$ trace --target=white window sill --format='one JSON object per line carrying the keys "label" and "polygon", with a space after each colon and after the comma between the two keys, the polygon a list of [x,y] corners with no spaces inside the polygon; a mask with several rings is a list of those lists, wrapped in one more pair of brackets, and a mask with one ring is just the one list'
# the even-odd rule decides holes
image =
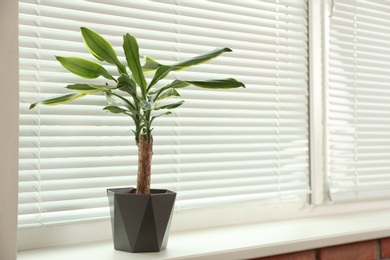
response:
{"label": "white window sill", "polygon": [[69,246],[55,247],[23,251],[18,253],[18,260],[70,260],[86,259],[103,260],[120,260],[129,259],[130,255],[132,260],[165,259],[221,259],[225,260],[234,259],[247,259],[329,246],[384,237],[390,237],[390,210],[383,210],[358,213],[279,221],[230,226],[226,227],[202,229],[188,231],[172,232],[170,236],[167,249],[158,253],[138,253],[134,254],[114,250],[110,240]]}

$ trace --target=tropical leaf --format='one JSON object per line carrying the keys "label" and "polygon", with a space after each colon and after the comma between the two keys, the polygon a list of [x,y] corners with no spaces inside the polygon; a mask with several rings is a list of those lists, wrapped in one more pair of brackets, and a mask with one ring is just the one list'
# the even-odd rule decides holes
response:
{"label": "tropical leaf", "polygon": [[130,69],[132,73],[134,79],[141,88],[143,92],[144,96],[146,96],[146,81],[144,77],[143,71],[141,67],[139,55],[139,49],[138,44],[134,36],[129,35],[131,34],[125,34],[124,37],[123,47],[125,54],[128,66]]}
{"label": "tropical leaf", "polygon": [[168,111],[166,112],[152,117],[151,122],[152,122],[157,118],[163,116],[172,114],[172,112],[170,111]]}
{"label": "tropical leaf", "polygon": [[74,100],[78,98],[84,97],[87,94],[81,93],[71,93],[67,94],[44,100],[39,101],[34,103],[30,105],[29,109],[33,109],[35,107],[40,104],[47,105],[57,105],[67,103]]}
{"label": "tropical leaf", "polygon": [[180,106],[184,103],[184,100],[182,100],[180,101],[175,103],[164,105],[159,107],[155,107],[154,110],[167,109],[172,109],[176,108]]}
{"label": "tropical leaf", "polygon": [[140,103],[141,107],[143,111],[150,111],[155,109],[155,102],[142,100]]}
{"label": "tropical leaf", "polygon": [[127,114],[129,111],[125,109],[118,107],[119,106],[109,105],[111,106],[107,106],[102,109],[105,110],[106,110],[112,113],[118,114],[120,113]]}
{"label": "tropical leaf", "polygon": [[[245,85],[241,82],[236,81],[238,80],[232,79],[221,79],[217,80],[199,81],[190,81],[178,80],[178,79],[164,86],[154,93],[151,93],[152,101],[156,101],[163,98],[159,96],[166,92],[172,89],[184,88],[188,86],[193,85],[199,87],[211,89],[228,89],[233,88],[244,87],[245,89]],[[177,94],[179,94],[178,91]]]}
{"label": "tropical leaf", "polygon": [[[184,61],[171,65],[163,65],[159,64],[153,60],[156,64],[153,65],[157,67],[156,63],[157,64],[161,66],[158,66],[155,74],[151,82],[149,83],[148,90],[149,91],[152,86],[153,86],[159,81],[164,78],[172,71],[182,70],[187,68],[191,66],[198,65],[209,61],[217,57],[223,53],[225,52],[229,52],[233,51],[229,48],[224,47],[226,48],[218,48],[205,54],[200,55]],[[153,63],[152,61],[149,62]]]}
{"label": "tropical leaf", "polygon": [[164,92],[169,89],[173,89],[182,88],[186,87],[190,85],[190,83],[180,80],[174,80],[174,81],[170,83],[165,85],[157,90],[149,93],[152,98],[152,100],[157,101],[155,100],[159,99],[160,94]]}
{"label": "tropical leaf", "polygon": [[198,87],[212,89],[229,89],[233,88],[244,87],[245,89],[245,85],[243,83],[236,80],[232,78],[228,78],[230,79],[219,79],[215,80],[199,81],[184,81],[182,82],[187,83]]}
{"label": "tropical leaf", "polygon": [[156,97],[152,97],[152,100],[157,101],[158,101],[171,98],[174,97],[179,97],[180,95],[177,90],[173,88],[169,88],[159,94],[160,95]]}
{"label": "tropical leaf", "polygon": [[225,52],[229,52],[233,51],[229,48],[225,48],[227,47],[223,48],[218,48],[214,50],[209,52],[192,58],[184,61],[182,61],[173,65],[170,66],[172,66],[174,70],[179,70],[188,68],[188,67],[196,65],[207,62],[217,57],[223,53]]}
{"label": "tropical leaf", "polygon": [[146,55],[145,55],[142,62],[142,69],[144,73],[149,73],[153,72],[159,68],[159,67],[163,65],[159,63],[150,57]]}
{"label": "tropical leaf", "polygon": [[[105,110],[115,114],[124,114],[129,116],[135,121],[133,122],[138,122],[135,116],[134,115],[134,111],[129,111],[118,106],[115,106],[111,105],[103,108],[103,110]],[[133,132],[134,134],[134,131]]]}
{"label": "tropical leaf", "polygon": [[149,83],[148,90],[149,91],[151,87],[155,85],[157,82],[166,77],[169,73],[169,72],[173,70],[174,69],[170,66],[166,66],[164,65],[162,66],[161,66],[157,69],[151,82]]}
{"label": "tropical leaf", "polygon": [[94,31],[90,29],[85,27],[80,27],[81,31],[83,40],[85,45],[91,54],[98,59],[102,61],[105,61],[111,64],[115,64],[117,66],[119,73],[126,73],[126,68],[120,62],[117,57],[116,53],[112,46],[110,42],[100,35]]}
{"label": "tropical leaf", "polygon": [[105,96],[108,104],[111,105],[122,105],[129,109],[131,111],[136,111],[134,104],[132,104],[129,100],[125,98],[120,95],[107,91],[109,92],[105,92]]}
{"label": "tropical leaf", "polygon": [[190,85],[191,84],[187,82],[182,80],[177,79],[175,80],[168,85],[163,88],[176,88],[174,89],[182,88],[186,87]]}
{"label": "tropical leaf", "polygon": [[101,65],[93,61],[81,58],[75,57],[68,57],[56,56],[56,59],[60,62],[62,66],[72,73],[81,77],[88,78],[96,78],[100,76],[102,76],[106,78],[111,80],[115,80]]}
{"label": "tropical leaf", "polygon": [[136,84],[134,80],[130,78],[125,74],[122,74],[118,79],[118,83],[117,85],[119,89],[123,91],[128,93],[135,98],[137,98],[137,93]]}
{"label": "tropical leaf", "polygon": [[115,89],[116,88],[108,85],[101,85],[83,84],[71,84],[73,85],[68,85],[66,88],[68,89],[76,92],[89,94],[101,92],[102,91],[106,91]]}

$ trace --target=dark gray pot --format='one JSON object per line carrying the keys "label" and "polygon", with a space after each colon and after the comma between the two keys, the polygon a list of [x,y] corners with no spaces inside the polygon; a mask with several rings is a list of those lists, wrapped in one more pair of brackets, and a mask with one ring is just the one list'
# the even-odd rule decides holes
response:
{"label": "dark gray pot", "polygon": [[151,189],[151,195],[141,195],[135,194],[135,188],[119,188],[115,189],[107,189],[107,193],[109,201],[112,227],[114,248],[118,250],[130,252],[158,252],[166,248],[168,240],[170,225],[172,217],[176,193],[168,190]]}

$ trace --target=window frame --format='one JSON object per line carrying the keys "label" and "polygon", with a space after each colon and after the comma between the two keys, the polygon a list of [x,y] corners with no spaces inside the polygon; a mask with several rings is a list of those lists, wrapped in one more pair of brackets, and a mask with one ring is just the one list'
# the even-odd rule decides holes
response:
{"label": "window frame", "polygon": [[3,123],[0,132],[1,132],[0,163],[1,167],[0,174],[0,194],[1,198],[0,205],[2,212],[0,216],[0,259],[16,259],[17,241],[17,200],[18,196],[17,192],[18,188],[18,115],[18,84],[19,80],[18,69],[18,2],[11,0],[0,1],[0,32],[3,38],[0,42],[0,87],[5,97],[0,104],[0,118]]}

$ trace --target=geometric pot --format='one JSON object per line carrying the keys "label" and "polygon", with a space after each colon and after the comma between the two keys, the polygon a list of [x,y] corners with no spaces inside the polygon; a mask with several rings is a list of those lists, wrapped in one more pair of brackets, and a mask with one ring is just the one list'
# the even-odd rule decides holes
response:
{"label": "geometric pot", "polygon": [[118,250],[130,252],[158,252],[166,248],[168,240],[176,193],[168,190],[158,189],[151,189],[151,194],[147,195],[135,194],[135,188],[117,188],[113,189],[107,189],[107,195],[109,200],[114,248]]}

